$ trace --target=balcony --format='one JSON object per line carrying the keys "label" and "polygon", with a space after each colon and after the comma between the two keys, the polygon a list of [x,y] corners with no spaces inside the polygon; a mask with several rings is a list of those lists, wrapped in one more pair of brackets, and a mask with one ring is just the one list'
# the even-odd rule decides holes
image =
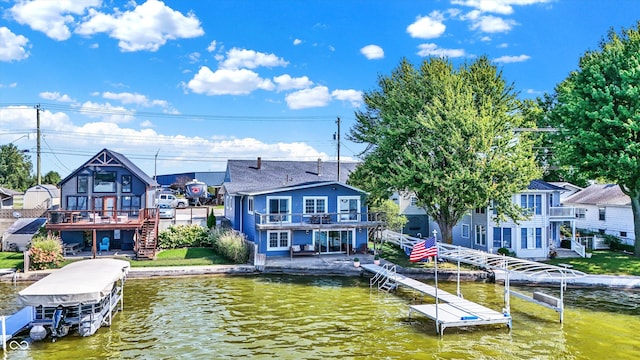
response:
{"label": "balcony", "polygon": [[124,211],[84,210],[50,210],[46,212],[47,222],[46,226],[47,230],[56,230],[60,231],[71,230],[110,229],[118,228],[121,229],[134,229],[140,227],[146,218],[154,218],[156,215],[156,208],[146,209]]}
{"label": "balcony", "polygon": [[372,213],[366,212],[362,213],[352,212],[330,213],[307,214],[299,213],[273,214],[263,214],[255,212],[255,225],[258,230],[306,230],[350,228],[369,228],[384,225],[386,221],[386,213]]}
{"label": "balcony", "polygon": [[573,207],[549,207],[549,218],[552,220],[572,220],[576,219],[577,215],[577,208]]}

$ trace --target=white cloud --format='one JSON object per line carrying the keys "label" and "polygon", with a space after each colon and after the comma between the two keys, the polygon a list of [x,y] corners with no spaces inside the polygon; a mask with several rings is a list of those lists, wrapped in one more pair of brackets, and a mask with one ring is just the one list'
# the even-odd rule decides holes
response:
{"label": "white cloud", "polygon": [[411,37],[425,39],[436,38],[440,36],[445,32],[446,26],[442,23],[443,19],[442,14],[434,10],[430,15],[423,17],[418,17],[416,21],[407,27],[407,31]]}
{"label": "white cloud", "polygon": [[418,46],[419,50],[417,53],[419,56],[426,57],[430,56],[445,57],[453,58],[465,56],[465,49],[449,49],[439,48],[436,44],[432,43],[426,43]]}
{"label": "white cloud", "polygon": [[191,38],[200,36],[204,33],[199,21],[192,12],[186,16],[179,12],[174,10],[157,0],[147,0],[144,4],[136,6],[132,11],[120,12],[116,11],[113,15],[100,12],[94,9],[89,9],[88,20],[80,24],[76,29],[76,33],[88,36],[99,33],[106,33],[111,37],[119,40],[119,46],[122,51],[130,52],[143,50],[156,51],[169,40],[181,38]]}
{"label": "white cloud", "polygon": [[538,90],[532,89],[526,89],[525,92],[526,94],[533,95],[539,95],[543,93],[543,92]]}
{"label": "white cloud", "polygon": [[59,92],[42,92],[38,95],[42,98],[46,100],[50,100],[62,102],[73,102],[76,100],[74,100],[66,94],[61,95]]}
{"label": "white cloud", "polygon": [[470,28],[473,30],[479,29],[480,31],[490,33],[507,32],[511,30],[518,23],[513,20],[509,19],[505,19],[488,15],[490,16],[481,16],[472,22]]}
{"label": "white cloud", "polygon": [[330,102],[332,98],[326,86],[317,86],[310,89],[305,89],[291,93],[285,96],[285,100],[289,108],[293,110],[326,106]]}
{"label": "white cloud", "polygon": [[270,80],[261,78],[257,73],[247,69],[239,69],[235,70],[225,69],[220,69],[214,72],[210,68],[203,66],[193,78],[185,86],[195,93],[210,95],[246,95],[257,89],[269,90],[273,90],[275,86]]}
{"label": "white cloud", "polygon": [[29,52],[26,50],[26,46],[29,40],[25,36],[14,34],[11,30],[6,27],[0,27],[0,61],[9,62],[16,60],[22,60],[29,57]]}
{"label": "white cloud", "polygon": [[289,63],[282,58],[278,58],[275,54],[266,54],[252,50],[233,48],[227,52],[225,60],[220,64],[220,68],[234,70],[244,68],[253,69],[259,67],[270,67],[268,68],[279,66],[286,67]]}
{"label": "white cloud", "polygon": [[277,92],[297,89],[303,89],[311,87],[314,83],[306,76],[294,78],[287,74],[282,75],[273,78],[275,84],[277,84]]}
{"label": "white cloud", "polygon": [[91,118],[98,118],[105,122],[114,123],[124,123],[129,122],[134,119],[135,111],[126,109],[126,108],[119,106],[114,106],[109,103],[100,104],[95,102],[87,101],[81,105],[80,112],[85,115]]}
{"label": "white cloud", "polygon": [[359,107],[362,103],[362,95],[363,95],[362,91],[359,91],[351,89],[347,90],[343,90],[337,89],[331,93],[332,97],[338,100],[350,102],[353,107]]}
{"label": "white cloud", "polygon": [[107,92],[102,93],[102,97],[109,100],[115,100],[119,101],[124,104],[131,104],[146,105],[150,102],[147,97],[141,94],[125,92],[119,93]]}
{"label": "white cloud", "polygon": [[523,62],[528,60],[532,57],[522,54],[524,55],[514,56],[502,56],[494,59],[493,61],[497,63],[506,63]]}
{"label": "white cloud", "polygon": [[210,52],[214,52],[216,48],[217,44],[217,41],[213,39],[207,48],[207,51]]}
{"label": "white cloud", "polygon": [[293,45],[300,45],[302,42],[302,40],[296,38],[295,40],[294,38]]}
{"label": "white cloud", "polygon": [[368,59],[379,59],[384,58],[384,52],[382,48],[380,46],[371,44],[371,45],[364,46],[364,47],[360,49],[360,52]]}
{"label": "white cloud", "polygon": [[[36,128],[36,119],[33,111],[33,107],[29,106],[9,106],[7,107],[0,107],[0,124],[8,126],[19,124],[21,128]],[[68,116],[63,112],[53,113],[45,108],[41,113],[41,127],[51,130],[63,130],[72,125],[72,124]]]}
{"label": "white cloud", "polygon": [[69,1],[19,1],[7,11],[18,23],[28,25],[34,30],[42,32],[52,39],[60,41],[68,39],[71,35],[69,26],[75,22],[74,15],[83,15],[88,8],[99,6],[103,0]]}
{"label": "white cloud", "polygon": [[150,128],[154,127],[153,123],[149,120],[145,120],[140,123],[140,127],[146,128]]}
{"label": "white cloud", "polygon": [[480,40],[484,42],[488,42],[491,41],[491,37],[487,36],[482,36]]}
{"label": "white cloud", "polygon": [[17,83],[15,82],[8,84],[7,85],[3,84],[0,83],[0,88],[15,88],[17,87]]}
{"label": "white cloud", "polygon": [[509,44],[508,46],[508,43],[502,43],[497,46],[499,48],[508,48]]}
{"label": "white cloud", "polygon": [[451,0],[451,4],[472,7],[482,12],[498,13],[504,15],[511,15],[514,11],[512,5],[520,6],[531,5],[539,3],[546,3],[553,0]]}
{"label": "white cloud", "polygon": [[198,52],[194,52],[187,55],[188,60],[189,58],[190,63],[196,63],[200,61],[201,54]]}

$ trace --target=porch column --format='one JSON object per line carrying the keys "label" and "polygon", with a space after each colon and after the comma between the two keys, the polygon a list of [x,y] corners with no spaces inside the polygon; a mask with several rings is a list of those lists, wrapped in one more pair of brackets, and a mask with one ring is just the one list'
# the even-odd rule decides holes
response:
{"label": "porch column", "polygon": [[96,230],[94,227],[92,234],[92,258],[95,259],[96,257]]}

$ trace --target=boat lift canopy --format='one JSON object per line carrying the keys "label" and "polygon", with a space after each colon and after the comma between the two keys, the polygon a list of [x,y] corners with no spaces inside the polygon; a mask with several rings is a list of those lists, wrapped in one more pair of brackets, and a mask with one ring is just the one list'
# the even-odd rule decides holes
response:
{"label": "boat lift canopy", "polygon": [[18,293],[18,301],[24,306],[38,306],[55,307],[60,305],[65,307],[83,304],[97,304],[106,296],[110,294],[115,282],[125,278],[130,266],[127,261],[116,259],[92,259],[73,262],[54,272]]}

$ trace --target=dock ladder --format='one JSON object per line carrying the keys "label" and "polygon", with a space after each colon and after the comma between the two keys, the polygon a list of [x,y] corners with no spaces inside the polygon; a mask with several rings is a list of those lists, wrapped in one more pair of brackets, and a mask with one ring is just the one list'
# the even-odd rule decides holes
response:
{"label": "dock ladder", "polygon": [[396,265],[391,263],[386,263],[380,268],[370,280],[370,286],[371,290],[375,285],[379,291],[391,292],[397,288],[396,276],[397,274],[396,269]]}

